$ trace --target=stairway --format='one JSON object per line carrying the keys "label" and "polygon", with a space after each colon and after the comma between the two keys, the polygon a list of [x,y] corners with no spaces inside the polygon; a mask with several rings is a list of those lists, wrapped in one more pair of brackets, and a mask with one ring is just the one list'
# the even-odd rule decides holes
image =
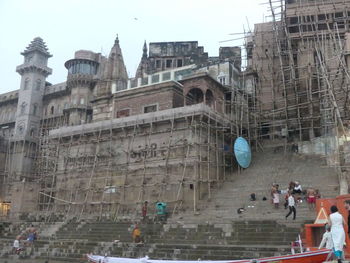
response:
{"label": "stairway", "polygon": [[[283,197],[279,209],[275,209],[269,201],[261,200],[264,196],[270,199],[269,194],[272,183],[278,183],[281,190],[286,189],[291,180],[299,181],[304,189],[311,187],[319,189],[323,197],[335,197],[338,193],[338,182],[337,177],[333,169],[326,167],[325,161],[317,157],[308,157],[276,150],[276,147],[265,148],[264,152],[253,153],[253,161],[251,166],[240,173],[234,174],[228,180],[216,189],[212,188],[212,195],[210,201],[200,200],[198,204],[199,212],[188,211],[182,212],[169,218],[166,225],[151,222],[140,224],[145,244],[134,244],[131,239],[132,221],[128,220],[123,220],[119,222],[105,221],[78,221],[74,220],[52,224],[40,225],[40,228],[48,234],[38,241],[32,256],[36,263],[55,260],[55,262],[86,262],[85,253],[106,254],[119,257],[143,257],[147,255],[151,258],[157,259],[208,260],[222,260],[273,256],[290,253],[290,242],[295,240],[300,231],[300,226],[315,219],[315,212],[309,209],[305,202],[298,204],[297,209],[297,220],[285,219],[286,211],[283,207]],[[3,251],[12,244],[15,233],[21,229],[23,225],[9,231],[10,227],[7,224],[5,230],[0,238]],[[257,201],[249,201],[250,195],[253,191],[257,196]],[[237,209],[242,207],[246,210],[243,214],[238,214]],[[4,253],[5,258],[14,259],[15,257]]]}
{"label": "stairway", "polygon": [[215,224],[158,224],[152,223],[140,224],[141,231],[145,242],[144,244],[133,244],[131,238],[131,222],[85,222],[68,224],[56,233],[56,239],[51,241],[47,249],[47,253],[39,253],[38,259],[53,258],[57,260],[73,262],[84,262],[85,253],[105,254],[118,257],[143,257],[147,255],[151,258],[166,259],[196,260],[200,258],[206,260],[253,258],[286,254],[290,249],[290,242],[296,239],[299,229],[285,226],[277,223],[273,220],[263,220],[261,221],[237,221],[233,223]]}
{"label": "stairway", "polygon": [[[255,220],[268,219],[287,224],[297,226],[307,221],[314,220],[315,216],[315,212],[309,209],[306,201],[297,205],[297,220],[292,222],[291,217],[286,221],[285,216],[288,211],[283,208],[284,198],[283,194],[280,197],[280,209],[275,209],[271,203],[269,192],[273,183],[279,184],[281,190],[287,189],[289,182],[293,180],[299,181],[305,191],[309,186],[320,190],[321,197],[334,197],[338,195],[339,187],[337,176],[333,168],[326,167],[325,161],[316,156],[312,157],[308,157],[288,152],[284,154],[283,150],[277,151],[273,148],[268,148],[263,152],[253,154],[251,166],[247,169],[241,171],[241,173],[233,174],[231,178],[216,189],[212,189],[211,201],[200,200],[198,206],[199,212],[188,211],[172,217],[169,222],[197,222],[209,222],[213,223],[222,222],[231,222],[237,220]],[[250,193],[255,193],[257,197],[257,201],[250,201]],[[243,207],[246,211],[239,215],[236,209]],[[267,197],[268,201],[262,201],[263,197]]]}

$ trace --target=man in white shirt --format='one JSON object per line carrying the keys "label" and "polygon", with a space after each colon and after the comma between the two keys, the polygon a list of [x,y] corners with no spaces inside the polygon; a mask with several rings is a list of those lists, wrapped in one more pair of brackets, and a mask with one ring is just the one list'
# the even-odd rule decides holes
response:
{"label": "man in white shirt", "polygon": [[19,250],[20,246],[18,238],[17,237],[14,241],[12,251],[12,253],[16,253],[17,254]]}
{"label": "man in white shirt", "polygon": [[334,248],[333,247],[333,243],[330,230],[332,229],[330,227],[327,223],[325,226],[326,231],[323,235],[322,241],[321,242],[319,246],[319,249],[323,248],[325,245],[325,248],[330,249]]}
{"label": "man in white shirt", "polygon": [[290,215],[293,213],[293,220],[295,220],[296,216],[295,201],[294,197],[294,193],[293,192],[291,193],[290,194],[288,198],[288,202],[289,212],[286,216],[285,218],[287,219],[289,216]]}
{"label": "man in white shirt", "polygon": [[333,254],[333,246],[334,248],[331,232],[331,228],[328,223],[327,225],[326,223],[325,227],[326,231],[323,235],[322,241],[321,242],[319,246],[319,249],[322,249],[325,245],[325,248],[330,249],[332,250],[328,255],[326,261],[329,261],[331,258]]}

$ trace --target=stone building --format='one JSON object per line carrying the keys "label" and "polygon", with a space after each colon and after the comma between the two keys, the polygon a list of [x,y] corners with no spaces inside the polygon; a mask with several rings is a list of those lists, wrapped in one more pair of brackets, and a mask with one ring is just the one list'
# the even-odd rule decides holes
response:
{"label": "stone building", "polygon": [[348,137],[350,133],[349,128],[349,86],[350,11],[350,0],[323,1],[305,0],[299,1],[287,0],[280,3],[269,2],[272,13],[272,21],[255,25],[254,32],[247,36],[246,43],[247,57],[247,70],[242,73],[245,77],[244,86],[247,92],[253,91],[256,106],[251,109],[259,114],[258,125],[254,125],[260,138],[264,139],[281,140],[285,149],[297,145],[299,153],[322,155],[330,166],[336,167],[340,182],[341,193],[348,193],[348,180],[349,168],[348,152],[349,146]]}
{"label": "stone building", "polygon": [[261,113],[261,132],[270,138],[287,137],[291,140],[309,140],[332,133],[335,121],[340,125],[341,121],[346,123],[349,117],[348,90],[348,41],[350,14],[346,11],[349,7],[350,1],[323,1],[319,3],[315,1],[289,1],[283,1],[281,14],[281,6],[277,7],[272,6],[274,21],[255,25],[254,32],[248,39],[247,46],[248,59],[247,63],[248,69],[246,73],[256,86],[256,96],[258,100],[258,109]]}
{"label": "stone building", "polygon": [[[42,39],[36,37],[22,53],[25,62],[16,68],[21,77],[21,85],[19,90],[0,95],[1,166],[0,171],[1,194],[0,201],[4,208],[2,214],[9,214],[14,217],[47,212],[84,216],[112,216],[118,213],[129,213],[147,199],[149,202],[166,201],[173,211],[186,208],[196,209],[196,203],[199,199],[210,198],[212,188],[229,177],[236,165],[230,146],[239,133],[237,129],[244,96],[240,88],[239,76],[241,68],[240,47],[221,47],[219,57],[210,57],[196,41],[151,43],[149,54],[145,43],[142,57],[135,78],[128,78],[118,38],[116,39],[108,57],[86,50],[80,50],[65,63],[68,73],[66,82],[51,84],[45,80],[53,71],[47,66],[51,55]],[[233,106],[236,99],[240,99],[240,108]]]}

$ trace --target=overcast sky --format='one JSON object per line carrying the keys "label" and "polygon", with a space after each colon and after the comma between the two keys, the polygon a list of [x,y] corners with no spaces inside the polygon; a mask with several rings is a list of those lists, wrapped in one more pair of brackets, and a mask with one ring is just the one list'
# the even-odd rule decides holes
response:
{"label": "overcast sky", "polygon": [[20,54],[34,37],[40,36],[44,39],[53,57],[49,59],[49,65],[53,70],[53,74],[46,79],[53,84],[66,80],[67,72],[64,66],[64,62],[74,57],[75,50],[84,49],[108,55],[118,33],[125,63],[130,77],[134,75],[142,53],[143,42],[178,41],[192,41],[197,40],[211,56],[216,56],[220,46],[240,45],[241,41],[236,41],[220,43],[220,41],[241,37],[237,35],[233,36],[228,34],[241,32],[248,29],[248,21],[251,29],[255,23],[263,22],[264,16],[267,12],[267,6],[260,4],[267,1],[255,0],[0,0],[0,93],[18,89],[21,77],[15,71],[16,66],[23,62],[23,58]]}

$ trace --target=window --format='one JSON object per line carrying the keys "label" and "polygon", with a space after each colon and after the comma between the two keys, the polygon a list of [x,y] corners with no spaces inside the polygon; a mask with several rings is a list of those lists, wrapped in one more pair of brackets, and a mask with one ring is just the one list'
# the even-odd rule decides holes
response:
{"label": "window", "polygon": [[344,12],[338,12],[336,13],[335,14],[335,18],[342,18],[344,16],[343,13]]}
{"label": "window", "polygon": [[97,70],[97,64],[91,62],[85,61],[74,61],[68,65],[68,70],[69,74],[84,74],[91,75],[96,74]]}
{"label": "window", "polygon": [[8,118],[10,122],[11,119],[11,121],[14,120],[15,116],[15,112],[14,111],[10,111],[9,114]]}
{"label": "window", "polygon": [[172,60],[171,59],[167,59],[166,62],[166,68],[171,68],[172,66]]}
{"label": "window", "polygon": [[36,90],[40,90],[41,88],[41,80],[39,79],[37,79],[36,84],[35,90],[36,88]]}
{"label": "window", "polygon": [[144,113],[156,112],[157,110],[157,105],[155,104],[153,105],[145,106],[144,109]]}
{"label": "window", "polygon": [[84,104],[85,101],[84,98],[80,98],[80,104]]}
{"label": "window", "polygon": [[289,23],[293,25],[294,24],[298,24],[298,17],[292,17],[288,20],[291,22]]}
{"label": "window", "polygon": [[182,67],[183,66],[183,62],[182,59],[178,59],[177,62],[177,67]]}
{"label": "window", "polygon": [[297,26],[293,27],[290,27],[289,30],[290,33],[298,33],[299,31],[299,27]]}
{"label": "window", "polygon": [[51,106],[50,113],[52,116],[54,113],[54,106]]}
{"label": "window", "polygon": [[121,118],[130,116],[130,109],[124,109],[117,111],[117,118]]}
{"label": "window", "polygon": [[26,107],[26,102],[23,102],[21,105],[20,114],[24,115],[23,114],[25,113]]}
{"label": "window", "polygon": [[223,85],[227,84],[226,83],[226,77],[220,77],[219,80],[219,82]]}
{"label": "window", "polygon": [[326,20],[326,15],[325,14],[321,14],[319,15],[318,16],[318,21],[322,21]]}
{"label": "window", "polygon": [[156,68],[161,68],[161,60],[156,60]]}
{"label": "window", "polygon": [[29,86],[29,78],[26,78],[24,82],[24,90],[27,90]]}
{"label": "window", "polygon": [[35,104],[33,106],[33,115],[37,115],[38,106],[39,105]]}

